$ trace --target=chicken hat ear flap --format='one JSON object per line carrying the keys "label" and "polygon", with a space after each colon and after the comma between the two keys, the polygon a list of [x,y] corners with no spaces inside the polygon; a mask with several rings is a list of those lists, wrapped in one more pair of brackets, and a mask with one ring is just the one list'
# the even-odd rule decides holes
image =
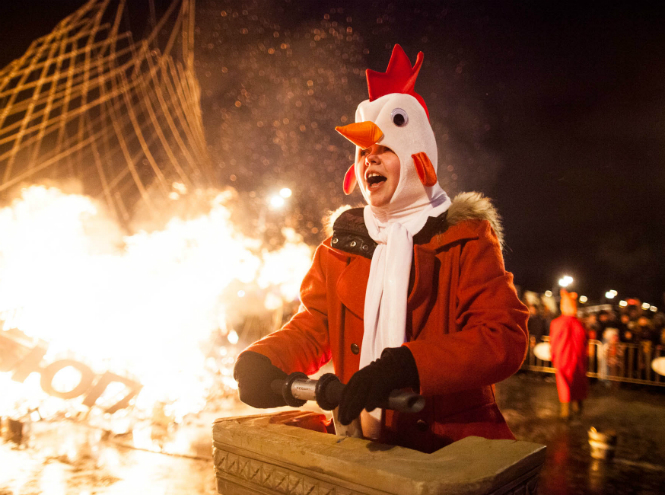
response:
{"label": "chicken hat ear flap", "polygon": [[430,187],[434,185],[438,182],[436,172],[432,163],[426,152],[420,152],[412,155],[418,176],[422,184],[427,187]]}
{"label": "chicken hat ear flap", "polygon": [[349,196],[353,191],[356,185],[357,181],[355,171],[355,164],[353,164],[347,171],[344,178],[343,187],[344,193]]}

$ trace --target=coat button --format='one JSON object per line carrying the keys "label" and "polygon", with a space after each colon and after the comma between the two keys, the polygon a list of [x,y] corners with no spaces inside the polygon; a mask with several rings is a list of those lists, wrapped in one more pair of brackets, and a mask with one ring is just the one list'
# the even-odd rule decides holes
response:
{"label": "coat button", "polygon": [[429,428],[427,422],[421,419],[419,419],[416,423],[416,427],[419,431],[424,432],[428,430]]}
{"label": "coat button", "polygon": [[359,346],[355,343],[351,344],[351,350],[353,354],[359,354],[360,350]]}
{"label": "coat button", "polygon": [[362,245],[362,250],[365,251],[367,251],[369,249],[369,245],[365,244]]}
{"label": "coat button", "polygon": [[355,247],[357,244],[357,242],[356,241],[352,241],[350,244],[351,247]]}
{"label": "coat button", "polygon": [[332,243],[334,244],[337,244],[339,240],[337,237],[335,237],[332,239]]}

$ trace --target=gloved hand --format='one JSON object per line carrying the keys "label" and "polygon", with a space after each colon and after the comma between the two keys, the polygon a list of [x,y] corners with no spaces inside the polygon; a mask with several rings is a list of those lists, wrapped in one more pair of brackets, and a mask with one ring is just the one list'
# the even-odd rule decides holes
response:
{"label": "gloved hand", "polygon": [[371,411],[386,401],[391,391],[408,387],[418,391],[420,387],[419,376],[414,357],[408,347],[403,346],[398,348],[388,348],[383,351],[381,357],[355,373],[344,388],[339,405],[338,415],[340,422],[344,425],[349,425],[354,419],[358,417],[363,409]]}
{"label": "gloved hand", "polygon": [[255,408],[267,408],[285,406],[286,404],[282,396],[273,392],[271,388],[271,384],[273,380],[286,378],[287,374],[272,364],[269,358],[261,354],[249,351],[241,353],[235,365],[233,375],[238,384],[239,397],[241,401]]}

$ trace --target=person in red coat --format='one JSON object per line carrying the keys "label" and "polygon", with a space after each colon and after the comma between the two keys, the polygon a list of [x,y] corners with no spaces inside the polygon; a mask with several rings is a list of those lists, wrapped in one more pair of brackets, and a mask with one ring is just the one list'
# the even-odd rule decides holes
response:
{"label": "person in red coat", "polygon": [[577,317],[577,294],[562,289],[560,306],[562,315],[551,322],[550,331],[550,339],[552,362],[556,370],[556,381],[558,394],[561,405],[561,418],[569,419],[571,406],[574,413],[581,413],[583,400],[587,398],[588,388],[587,370],[588,366],[588,343],[586,331],[584,327]]}
{"label": "person in red coat", "polygon": [[[413,89],[423,58],[420,52],[413,68],[404,51],[397,44],[385,74],[367,70],[370,99],[359,104],[355,123],[336,129],[356,146],[356,160],[344,177],[344,191],[349,195],[358,184],[368,206],[345,210],[334,222],[332,234],[317,248],[311,268],[301,284],[301,309],[282,329],[257,342],[241,353],[234,370],[241,400],[255,407],[274,407],[285,405],[284,399],[269,388],[272,381],[296,370],[311,375],[332,359],[335,374],[346,386],[334,416],[337,432],[351,425],[365,437],[430,453],[470,434],[487,438],[515,439],[496,404],[493,385],[517,372],[526,356],[528,312],[517,296],[512,277],[505,269],[502,254],[502,232],[498,215],[488,199],[477,193],[464,193],[451,200],[438,184],[436,143],[424,101]],[[425,396],[427,406],[418,414],[406,414],[377,408],[394,389],[411,389]]]}

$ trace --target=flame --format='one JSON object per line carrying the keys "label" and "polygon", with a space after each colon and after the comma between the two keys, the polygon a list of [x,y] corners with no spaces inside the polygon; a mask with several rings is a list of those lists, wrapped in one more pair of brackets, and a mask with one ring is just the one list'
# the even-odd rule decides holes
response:
{"label": "flame", "polygon": [[[230,204],[235,196],[229,191],[221,192],[212,199],[209,212],[189,220],[173,217],[162,230],[125,235],[93,198],[75,194],[67,194],[55,187],[30,186],[10,205],[0,209],[0,319],[5,320],[4,329],[17,328],[29,336],[46,340],[50,346],[44,361],[66,351],[85,358],[95,372],[126,370],[145,386],[137,399],[137,406],[149,411],[157,401],[170,403],[177,417],[204,406],[211,380],[200,344],[216,332],[228,333],[227,310],[239,302],[237,289],[228,295],[225,290],[233,283],[253,284],[286,300],[297,298],[297,289],[311,262],[311,250],[293,230],[284,229],[285,244],[275,252],[264,249],[260,241],[240,234],[231,221]],[[38,394],[30,376],[25,384],[9,383],[8,372],[0,375],[3,395],[0,399],[0,415],[3,404],[21,394]],[[228,366],[222,372],[223,378],[231,386],[230,368],[233,359],[226,359]],[[5,389],[11,389],[10,399],[5,400]]]}

